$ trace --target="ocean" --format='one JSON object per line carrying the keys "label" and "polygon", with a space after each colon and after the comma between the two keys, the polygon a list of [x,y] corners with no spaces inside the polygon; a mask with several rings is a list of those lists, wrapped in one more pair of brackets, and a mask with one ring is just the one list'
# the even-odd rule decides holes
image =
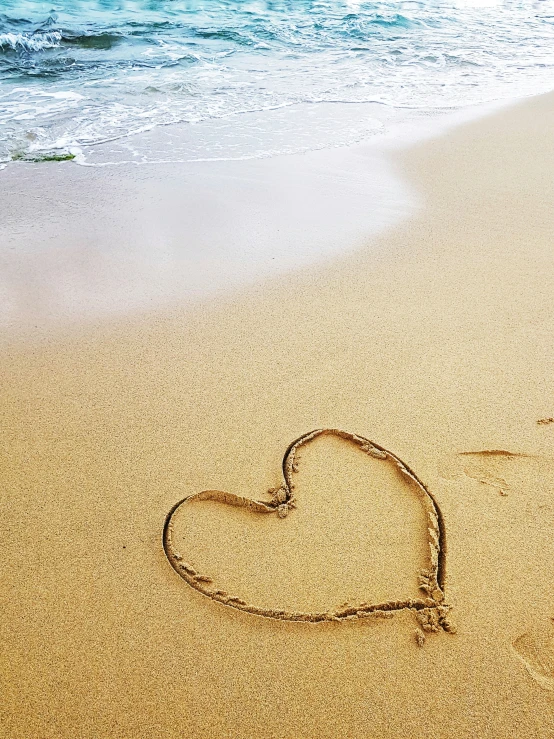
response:
{"label": "ocean", "polygon": [[155,0],[0,0],[0,162],[74,156],[76,163],[92,165],[255,158],[350,145],[386,133],[396,121],[436,115],[455,109],[545,92],[554,88],[554,1],[482,0],[357,2],[353,0]]}

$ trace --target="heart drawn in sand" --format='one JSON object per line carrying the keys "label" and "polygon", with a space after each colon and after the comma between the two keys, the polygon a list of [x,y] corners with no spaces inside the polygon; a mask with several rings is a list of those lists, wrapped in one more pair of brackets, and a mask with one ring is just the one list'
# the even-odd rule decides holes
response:
{"label": "heart drawn in sand", "polygon": [[[456,631],[448,616],[449,608],[445,600],[445,543],[444,526],[440,510],[433,496],[410,468],[390,451],[363,437],[335,429],[319,429],[306,434],[293,441],[286,450],[282,464],[283,481],[279,487],[270,491],[272,500],[256,500],[217,490],[206,490],[187,496],[174,505],[166,517],[163,532],[163,545],[168,560],[176,572],[194,589],[218,603],[255,615],[278,620],[316,623],[349,621],[372,617],[388,617],[399,611],[412,611],[423,631],[416,632],[417,643],[422,645],[425,637],[423,632]],[[258,606],[237,595],[231,595],[226,591],[216,587],[211,576],[197,571],[175,542],[175,521],[177,514],[182,515],[185,507],[200,501],[213,501],[226,505],[244,509],[255,516],[271,514],[285,520],[293,509],[300,508],[294,515],[301,515],[301,501],[295,500],[293,476],[298,470],[298,451],[323,435],[334,437],[352,445],[379,464],[391,466],[409,486],[410,495],[417,498],[424,519],[425,533],[425,561],[418,573],[418,587],[423,593],[422,597],[393,600],[371,604],[365,601],[355,605],[349,603],[339,607],[318,611],[308,612]],[[371,579],[371,567],[366,574]]]}

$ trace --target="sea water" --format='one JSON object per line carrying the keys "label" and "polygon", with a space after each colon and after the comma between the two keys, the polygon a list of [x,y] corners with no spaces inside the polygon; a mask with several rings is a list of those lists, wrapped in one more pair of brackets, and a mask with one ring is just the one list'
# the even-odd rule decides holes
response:
{"label": "sea water", "polygon": [[554,2],[550,0],[450,0],[362,2],[343,0],[0,0],[0,161],[71,155],[82,164],[255,158],[348,145],[385,133],[400,118],[436,115],[452,109],[543,92],[554,88]]}

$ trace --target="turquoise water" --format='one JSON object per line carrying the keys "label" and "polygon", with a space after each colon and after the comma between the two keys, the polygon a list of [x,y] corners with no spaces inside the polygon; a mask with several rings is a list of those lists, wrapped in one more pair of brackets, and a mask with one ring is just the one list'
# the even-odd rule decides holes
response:
{"label": "turquoise water", "polygon": [[378,2],[283,0],[78,0],[61,2],[34,0],[0,0],[0,161],[44,152],[75,153],[81,163],[246,158],[350,144],[389,129],[397,114],[427,115],[438,111],[554,89],[554,1],[531,2],[483,0]]}

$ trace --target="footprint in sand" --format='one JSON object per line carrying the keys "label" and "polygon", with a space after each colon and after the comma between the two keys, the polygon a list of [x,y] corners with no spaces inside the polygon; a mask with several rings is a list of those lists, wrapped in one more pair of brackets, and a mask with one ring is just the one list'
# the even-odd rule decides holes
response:
{"label": "footprint in sand", "polygon": [[[510,536],[509,543],[504,540],[504,549],[499,557],[499,548],[495,548],[494,556],[498,565],[503,568],[506,558],[528,578],[533,571],[549,571],[554,561],[551,546],[554,521],[554,503],[552,499],[554,488],[554,460],[548,457],[501,449],[483,449],[462,452],[445,459],[440,470],[443,479],[458,484],[460,493],[465,489],[475,494],[479,489],[475,484],[481,486],[481,495],[473,496],[473,521],[488,522],[481,530],[485,543],[494,540],[495,535]],[[541,628],[532,629],[512,641],[513,650],[535,680],[544,688],[554,691],[554,621]],[[483,512],[491,506],[491,494],[496,494],[511,497],[495,506],[495,511],[504,511],[502,515],[484,517]],[[531,552],[542,552],[542,562],[538,565],[528,559]],[[518,547],[522,547],[521,557],[517,557]],[[517,520],[517,527],[510,525]],[[527,589],[527,603],[530,596]]]}
{"label": "footprint in sand", "polygon": [[163,534],[164,551],[172,567],[191,587],[217,603],[252,614],[278,620],[312,622],[343,622],[376,617],[388,617],[399,611],[413,612],[419,625],[415,640],[422,646],[426,632],[454,631],[445,599],[445,558],[444,523],[435,499],[413,471],[393,453],[363,437],[334,429],[322,429],[303,435],[290,444],[282,461],[282,483],[269,491],[271,498],[258,500],[218,490],[206,490],[188,496],[173,506],[166,519]]}
{"label": "footprint in sand", "polygon": [[525,473],[525,466],[537,459],[532,455],[500,449],[486,449],[461,452],[444,464],[441,472],[442,478],[454,480],[464,475],[493,490],[502,496],[507,496],[517,483],[518,478]]}
{"label": "footprint in sand", "polygon": [[507,496],[512,488],[506,479],[514,467],[514,463],[529,458],[528,455],[502,450],[491,449],[474,452],[463,452],[459,455],[462,460],[465,474],[483,484],[493,488],[502,496]]}
{"label": "footprint in sand", "polygon": [[546,689],[554,691],[554,625],[552,621],[544,627],[531,630],[518,637],[513,643],[514,652],[524,665],[529,673],[537,683]]}

